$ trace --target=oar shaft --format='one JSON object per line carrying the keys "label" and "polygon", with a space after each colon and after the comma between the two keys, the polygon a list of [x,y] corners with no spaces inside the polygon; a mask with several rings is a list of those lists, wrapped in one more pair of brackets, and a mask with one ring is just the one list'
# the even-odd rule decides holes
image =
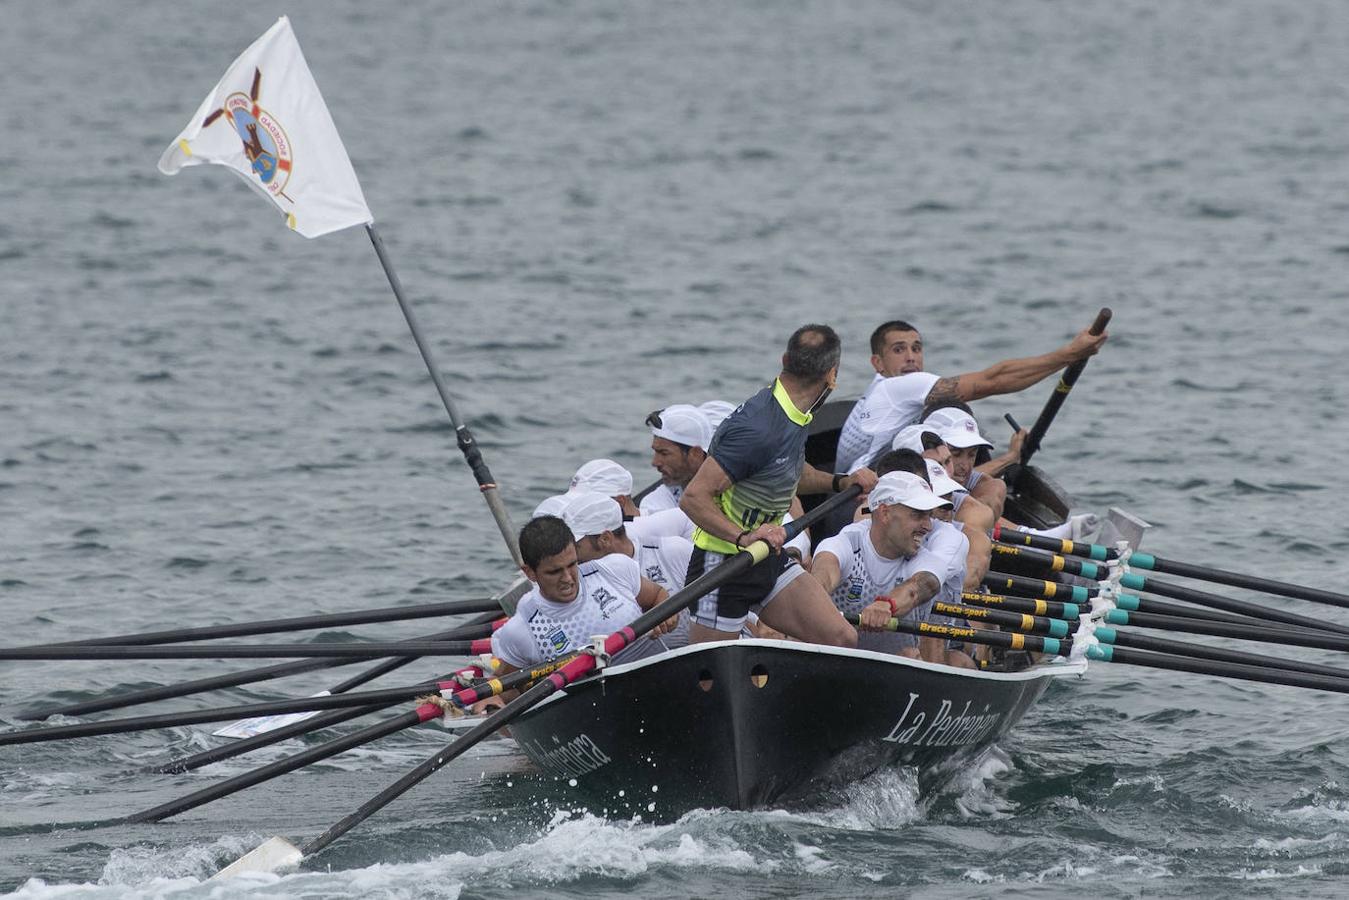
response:
{"label": "oar shaft", "polygon": [[1315,674],[1349,680],[1349,670],[1326,665],[1178,641],[1118,630],[1109,626],[1098,625],[1093,632],[1097,640],[1104,644],[1154,651],[1205,659]]}
{"label": "oar shaft", "polygon": [[1071,630],[1066,621],[1027,614],[1006,612],[988,608],[967,606],[936,601],[931,609],[935,613],[969,621],[980,621],[1033,634],[1047,634],[1053,637],[1066,638]]}
{"label": "oar shaft", "polygon": [[1196,606],[1186,606],[1146,597],[1141,597],[1126,593],[1120,593],[1114,597],[1113,601],[1118,608],[1131,612],[1135,611],[1239,624],[1261,627],[1266,621],[1233,613],[1229,613]]}
{"label": "oar shaft", "polygon": [[995,592],[1042,599],[1054,599],[1081,604],[1089,602],[1090,598],[1099,595],[1099,588],[1086,588],[1075,585],[1064,585],[1053,581],[1029,578],[1022,576],[990,571],[985,576],[982,583]]}
{"label": "oar shaft", "polygon": [[1101,562],[1117,559],[1119,555],[1115,549],[1092,543],[1079,542],[1066,539],[1054,538],[996,524],[992,531],[992,539],[1010,545],[1018,545],[1048,551],[1052,553],[1082,557]]}
{"label": "oar shaft", "polygon": [[[364,661],[360,659],[317,659],[278,664],[126,693],[64,706],[42,708],[21,715],[24,720],[41,720],[55,715],[78,716],[237,686],[261,682],[311,671],[352,665]],[[415,660],[415,658],[403,657],[387,661],[330,689],[330,693],[339,693]],[[430,635],[429,640],[449,640],[478,637],[493,614],[485,614],[482,618],[470,621],[467,625]]]}
{"label": "oar shaft", "polygon": [[389,656],[459,656],[490,652],[490,638],[470,641],[425,641],[350,643],[317,643],[242,645],[219,645],[207,647],[158,646],[96,646],[92,647],[52,646],[37,648],[0,648],[0,660],[99,660],[122,659],[207,659],[295,657],[300,658],[344,658],[367,659]]}
{"label": "oar shaft", "polygon": [[496,483],[482,455],[475,438],[463,420],[433,358],[429,344],[424,338],[413,310],[406,298],[399,278],[388,255],[381,237],[373,224],[367,224],[366,229],[393,292],[438,393],[455,429],[457,444],[477,483],[492,516],[517,566],[522,564],[516,531],[498,495]]}
{"label": "oar shaft", "polygon": [[[1047,653],[1054,655],[1066,655],[1071,647],[1071,642],[1051,637],[1044,637],[1016,632],[1003,632],[892,618],[887,623],[886,630],[897,631],[924,637],[934,637],[965,642],[977,643],[1017,650]],[[858,624],[858,615],[844,617],[853,624]]]}
{"label": "oar shaft", "polygon": [[1136,590],[1141,590],[1248,617],[1300,627],[1327,631],[1339,634],[1349,635],[1349,627],[1339,625],[1254,603],[1224,597],[1129,571],[1120,580],[1121,586]]}
{"label": "oar shaft", "polygon": [[[1032,427],[1022,448],[1020,463],[1024,467],[1039,448],[1044,436],[1087,364],[1088,359],[1081,359],[1067,367],[1042,411]],[[1088,331],[1094,335],[1101,335],[1112,316],[1112,311],[1108,308],[1102,308]]]}
{"label": "oar shaft", "polygon": [[389,704],[374,704],[353,709],[335,710],[206,750],[156,766],[151,767],[146,770],[157,773],[176,774],[194,770],[201,767],[250,752],[291,738],[313,733],[342,723],[357,718],[384,710]]}
{"label": "oar shaft", "polygon": [[1135,552],[1130,559],[1130,566],[1168,574],[1191,578],[1288,597],[1322,603],[1349,609],[1349,595],[1260,577],[1242,574],[1205,566],[1164,559],[1148,554]]}
{"label": "oar shaft", "polygon": [[1088,648],[1087,655],[1089,659],[1238,679],[1316,689],[1349,694],[1349,679],[1208,660],[1201,660],[1183,656],[1103,645]]}
{"label": "oar shaft", "polygon": [[991,548],[994,559],[1014,559],[1021,560],[1054,572],[1064,572],[1091,580],[1100,580],[1106,578],[1108,574],[1105,567],[1093,562],[1075,557],[1059,555],[1025,547],[1019,547],[1001,543],[992,543]]}
{"label": "oar shaft", "polygon": [[1138,627],[1226,637],[1268,643],[1343,651],[1349,650],[1349,638],[1337,635],[1323,634],[1302,630],[1244,625],[1126,611],[1117,609],[1106,613],[1105,622],[1114,625],[1133,625]]}
{"label": "oar shaft", "polygon": [[495,597],[481,600],[460,601],[360,610],[349,612],[277,619],[226,625],[167,630],[66,642],[50,645],[29,645],[33,648],[48,646],[86,646],[131,645],[138,646],[275,633],[359,624],[366,624],[495,611],[501,609]]}
{"label": "oar shaft", "polygon": [[961,596],[961,603],[996,608],[1016,612],[1067,620],[1076,620],[1083,614],[1083,608],[1071,602],[1062,602],[1031,598],[1011,597],[1002,595],[965,592]]}

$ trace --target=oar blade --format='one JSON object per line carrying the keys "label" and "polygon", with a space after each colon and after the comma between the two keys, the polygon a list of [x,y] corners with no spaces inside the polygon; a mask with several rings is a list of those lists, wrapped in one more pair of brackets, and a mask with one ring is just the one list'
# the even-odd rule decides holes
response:
{"label": "oar blade", "polygon": [[301,850],[283,837],[273,836],[214,875],[208,880],[221,880],[245,874],[271,873],[281,869],[297,865],[304,858]]}

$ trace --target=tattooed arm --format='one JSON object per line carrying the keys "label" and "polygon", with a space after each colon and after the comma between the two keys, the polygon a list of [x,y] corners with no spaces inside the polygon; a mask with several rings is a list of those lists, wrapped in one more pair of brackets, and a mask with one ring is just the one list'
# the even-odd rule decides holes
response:
{"label": "tattooed arm", "polygon": [[991,396],[1018,392],[1076,361],[1094,355],[1106,340],[1106,334],[1092,335],[1084,330],[1067,344],[1049,353],[1034,357],[1005,360],[978,372],[940,378],[929,391],[924,404],[930,408],[955,401],[967,402]]}

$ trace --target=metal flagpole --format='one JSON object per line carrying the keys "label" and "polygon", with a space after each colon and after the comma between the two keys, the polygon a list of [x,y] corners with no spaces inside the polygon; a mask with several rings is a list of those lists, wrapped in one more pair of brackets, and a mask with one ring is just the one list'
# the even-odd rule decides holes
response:
{"label": "metal flagpole", "polygon": [[372,223],[367,223],[365,227],[414,339],[456,432],[457,443],[479,486],[480,490],[517,566],[522,564],[516,533],[497,491],[497,486],[481,454],[475,439],[461,417],[432,357],[430,349],[421,332],[413,312],[405,297],[398,277],[388,257],[382,239]]}

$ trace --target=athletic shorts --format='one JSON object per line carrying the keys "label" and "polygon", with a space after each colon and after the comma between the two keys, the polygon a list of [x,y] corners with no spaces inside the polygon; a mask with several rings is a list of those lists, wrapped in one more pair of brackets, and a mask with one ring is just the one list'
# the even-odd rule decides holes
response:
{"label": "athletic shorts", "polygon": [[[805,573],[797,561],[784,552],[770,555],[763,561],[702,597],[690,610],[692,621],[705,627],[724,632],[739,632],[745,624],[750,611],[757,613],[775,598],[787,585]],[[690,558],[685,584],[690,585],[698,578],[710,572],[732,556],[695,547]]]}

